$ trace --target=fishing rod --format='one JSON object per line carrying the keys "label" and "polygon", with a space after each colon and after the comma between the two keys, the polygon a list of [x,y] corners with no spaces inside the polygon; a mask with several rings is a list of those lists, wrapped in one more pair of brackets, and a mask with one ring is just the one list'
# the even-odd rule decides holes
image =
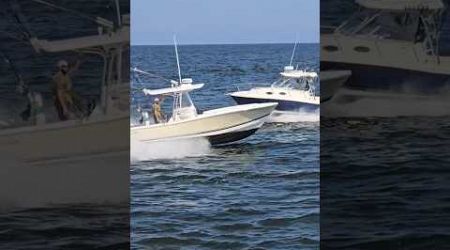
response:
{"label": "fishing rod", "polygon": [[[34,37],[28,26],[26,20],[22,14],[20,7],[16,0],[10,0],[8,1],[10,9],[6,8],[3,11],[3,16],[7,17],[8,16],[13,19],[13,22],[11,21],[7,24],[15,27],[10,28],[16,32],[3,32],[2,36],[5,36],[11,39],[13,39],[21,43],[29,45],[31,37]],[[4,56],[1,57],[4,59]]]}
{"label": "fishing rod", "polygon": [[17,89],[21,94],[25,94],[28,92],[29,86],[24,82],[23,78],[19,72],[17,68],[8,55],[2,50],[0,50],[0,55],[4,62],[9,66],[15,77],[17,84]]}
{"label": "fishing rod", "polygon": [[178,70],[179,82],[181,85],[182,79],[180,65],[178,51],[178,49],[176,35],[174,35],[173,38],[174,42],[175,50],[177,65]]}
{"label": "fishing rod", "polygon": [[74,10],[59,6],[50,2],[42,0],[31,0],[31,1],[45,5],[51,8],[52,8],[70,13],[78,17],[98,23],[98,19]]}
{"label": "fishing rod", "polygon": [[[165,78],[157,74],[141,70],[136,67],[132,68],[129,69],[134,73],[136,73],[146,75],[152,77],[161,79],[165,81],[171,82],[173,80]],[[140,78],[137,79],[140,81]]]}
{"label": "fishing rod", "polygon": [[14,75],[17,83],[16,90],[20,95],[25,96],[26,96],[27,100],[27,104],[25,110],[21,111],[20,113],[20,117],[21,117],[23,121],[28,121],[30,118],[32,114],[33,104],[36,99],[39,96],[40,99],[40,94],[38,93],[31,92],[28,83],[27,85],[18,71],[17,68],[10,58],[4,51],[0,50],[0,56],[3,60],[10,68]]}
{"label": "fishing rod", "polygon": [[[93,17],[89,15],[84,14],[84,13],[67,8],[57,5],[48,1],[42,0],[30,0],[32,1],[49,7],[55,9],[70,13],[71,14],[80,18],[91,21],[103,26],[110,28],[114,28],[114,24],[110,21],[106,19],[99,17]],[[118,1],[115,1],[116,6],[117,10],[117,14],[120,15],[120,9],[119,11]],[[121,22],[119,21],[118,23],[120,27]]]}
{"label": "fishing rod", "polygon": [[291,57],[290,62],[290,64],[288,65],[292,66],[292,63],[295,55],[295,51],[298,43],[296,39],[296,42],[295,42]]}
{"label": "fishing rod", "polygon": [[22,34],[26,39],[27,40],[31,39],[34,35],[31,31],[26,20],[26,19],[22,13],[20,5],[17,1],[18,0],[10,0],[10,5],[12,10],[12,14],[18,25],[19,23],[19,28],[22,33]]}

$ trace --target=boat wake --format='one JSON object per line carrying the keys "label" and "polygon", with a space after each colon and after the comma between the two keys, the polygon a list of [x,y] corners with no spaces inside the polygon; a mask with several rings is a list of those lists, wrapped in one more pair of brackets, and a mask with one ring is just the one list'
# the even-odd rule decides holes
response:
{"label": "boat wake", "polygon": [[209,142],[206,138],[197,138],[167,141],[149,142],[143,142],[139,141],[132,137],[130,140],[130,159],[132,163],[147,161],[166,159],[179,159],[189,157],[197,157],[209,154],[211,150],[211,146]]}
{"label": "boat wake", "polygon": [[320,109],[316,109],[315,111],[307,111],[300,109],[301,110],[293,111],[274,111],[270,117],[269,117],[267,122],[274,123],[288,123],[309,122],[319,122],[320,120]]}
{"label": "boat wake", "polygon": [[322,115],[328,117],[388,117],[411,116],[446,116],[450,115],[450,103],[448,102],[449,94],[443,95],[426,96],[414,94],[402,94],[390,92],[386,93],[362,91],[357,91],[341,89],[338,95],[328,103],[322,104]]}
{"label": "boat wake", "polygon": [[89,159],[77,161],[69,161],[49,163],[43,162],[36,164],[21,161],[18,157],[1,155],[2,159],[2,166],[0,169],[0,199],[2,202],[0,206],[0,212],[19,210],[28,208],[45,207],[70,204],[116,204],[128,201],[129,197],[128,180],[127,172],[129,171],[128,166],[124,160],[125,152],[122,154],[116,154],[115,158],[106,160],[105,157],[99,157],[95,159]]}

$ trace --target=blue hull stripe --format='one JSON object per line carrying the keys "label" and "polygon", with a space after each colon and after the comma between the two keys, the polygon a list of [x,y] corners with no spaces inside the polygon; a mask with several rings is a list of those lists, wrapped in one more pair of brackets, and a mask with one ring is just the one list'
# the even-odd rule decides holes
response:
{"label": "blue hull stripe", "polygon": [[282,111],[292,111],[301,110],[309,112],[310,111],[314,111],[319,108],[319,105],[312,104],[299,102],[289,101],[280,100],[264,99],[251,98],[247,98],[232,96],[233,99],[239,104],[261,103],[275,102],[279,102],[275,110]]}
{"label": "blue hull stripe", "polygon": [[450,83],[450,75],[442,74],[437,74],[393,68],[367,65],[350,64],[331,62],[321,62],[321,70],[351,70],[352,74],[345,85],[349,87],[364,89],[371,89],[384,90],[401,91],[405,89],[412,90],[416,90],[422,93],[433,93],[438,92],[441,88]]}

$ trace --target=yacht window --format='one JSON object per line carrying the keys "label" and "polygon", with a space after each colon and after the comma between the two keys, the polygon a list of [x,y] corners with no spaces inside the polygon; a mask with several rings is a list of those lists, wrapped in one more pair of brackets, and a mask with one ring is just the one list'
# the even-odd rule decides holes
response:
{"label": "yacht window", "polygon": [[354,50],[358,52],[361,52],[366,53],[370,51],[371,50],[367,47],[361,46],[356,46],[358,47],[354,47]]}
{"label": "yacht window", "polygon": [[411,11],[407,13],[385,10],[379,11],[381,10],[364,9],[351,17],[340,29],[342,33],[350,35],[358,35],[374,37],[382,39],[391,39],[409,41],[414,41],[420,18],[420,12]]}
{"label": "yacht window", "polygon": [[330,52],[334,52],[339,50],[340,49],[336,46],[330,45],[326,45],[328,46],[323,46],[323,49]]}
{"label": "yacht window", "polygon": [[274,94],[271,92],[266,92],[266,94],[270,95]]}
{"label": "yacht window", "polygon": [[280,95],[286,95],[286,93],[284,92],[279,92]]}

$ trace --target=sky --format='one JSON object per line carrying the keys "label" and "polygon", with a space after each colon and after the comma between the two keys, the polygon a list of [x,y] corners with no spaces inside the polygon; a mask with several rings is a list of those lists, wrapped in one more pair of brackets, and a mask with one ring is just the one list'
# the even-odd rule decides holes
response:
{"label": "sky", "polygon": [[260,43],[292,43],[296,40],[301,43],[317,43],[319,39],[320,0],[131,0],[131,45],[150,45],[173,44],[173,35],[176,34],[178,42],[182,44],[225,44]]}

